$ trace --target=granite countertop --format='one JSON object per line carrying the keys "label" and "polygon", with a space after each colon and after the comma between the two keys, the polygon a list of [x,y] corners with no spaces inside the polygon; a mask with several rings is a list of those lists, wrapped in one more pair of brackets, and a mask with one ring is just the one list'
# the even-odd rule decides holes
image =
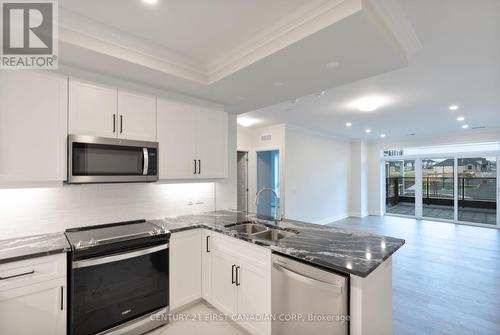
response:
{"label": "granite countertop", "polygon": [[341,228],[331,227],[285,219],[278,224],[282,228],[297,231],[296,235],[274,242],[269,242],[249,239],[246,235],[238,233],[225,225],[250,221],[269,225],[274,223],[256,218],[254,214],[243,212],[225,210],[193,215],[187,215],[150,221],[169,230],[173,233],[196,228],[207,228],[243,240],[269,248],[275,253],[282,254],[325,268],[362,277],[366,277],[395,252],[406,242],[402,239],[365,233]]}
{"label": "granite countertop", "polygon": [[59,233],[55,233],[8,239],[4,240],[0,240],[0,264],[32,258],[66,252],[71,251],[70,246],[63,232]]}

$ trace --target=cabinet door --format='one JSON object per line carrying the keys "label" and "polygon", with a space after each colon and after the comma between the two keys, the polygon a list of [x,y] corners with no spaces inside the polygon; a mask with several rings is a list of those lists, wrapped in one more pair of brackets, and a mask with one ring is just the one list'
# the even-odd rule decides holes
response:
{"label": "cabinet door", "polygon": [[2,71],[0,78],[0,182],[53,181],[61,181],[65,179],[66,171],[67,106],[67,78],[57,75],[26,71]]}
{"label": "cabinet door", "polygon": [[195,113],[192,106],[164,99],[158,99],[158,121],[157,125],[158,129],[159,155],[159,179],[188,179],[197,177],[195,169]]}
{"label": "cabinet door", "polygon": [[212,296],[211,273],[212,262],[211,259],[211,240],[212,238],[211,231],[207,230],[203,230],[202,237],[202,250],[201,248],[202,256],[202,298],[212,304]]}
{"label": "cabinet door", "polygon": [[66,315],[67,311],[66,302],[66,278],[62,278],[14,289],[0,292],[0,334],[5,334],[28,335],[35,334],[58,335],[66,334]]}
{"label": "cabinet door", "polygon": [[[251,262],[244,261],[239,258],[238,279],[238,287],[237,296],[238,314],[243,315],[259,315],[263,316],[270,315],[271,311],[271,275],[269,266],[259,266]],[[264,334],[269,335],[271,332],[271,323],[262,321],[248,322],[243,321],[241,325],[253,334]]]}
{"label": "cabinet door", "polygon": [[233,276],[233,269],[235,269],[237,262],[236,258],[230,255],[214,249],[211,251],[212,271],[211,275],[212,291],[212,304],[223,313],[230,314],[235,314],[237,310],[237,293],[236,287],[233,281],[235,274]]}
{"label": "cabinet door", "polygon": [[72,134],[98,136],[111,138],[117,136],[117,89],[98,85],[82,81],[75,80],[70,78],[69,87],[69,133]]}
{"label": "cabinet door", "polygon": [[118,129],[118,138],[147,141],[156,141],[156,123],[157,119],[156,102],[156,97],[153,96],[143,95],[122,90],[118,90],[118,121],[117,125]]}
{"label": "cabinet door", "polygon": [[169,255],[170,259],[170,309],[174,310],[198,299],[201,297],[201,242],[201,229],[182,232],[172,234],[170,241],[170,251]]}
{"label": "cabinet door", "polygon": [[200,172],[200,177],[205,178],[223,178],[227,177],[227,169],[228,160],[227,156],[228,150],[228,120],[227,113],[207,108],[196,107],[197,114],[196,131],[197,138],[196,153],[197,159],[201,161]]}

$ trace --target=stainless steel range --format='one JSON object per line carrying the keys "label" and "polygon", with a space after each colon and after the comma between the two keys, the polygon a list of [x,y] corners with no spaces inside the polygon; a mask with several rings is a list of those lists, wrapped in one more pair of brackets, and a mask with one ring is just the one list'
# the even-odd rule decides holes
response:
{"label": "stainless steel range", "polygon": [[101,334],[141,334],[167,323],[169,295],[169,232],[145,220],[141,220],[70,229],[66,230],[66,236],[72,247],[68,278],[69,296],[69,334],[74,335]]}

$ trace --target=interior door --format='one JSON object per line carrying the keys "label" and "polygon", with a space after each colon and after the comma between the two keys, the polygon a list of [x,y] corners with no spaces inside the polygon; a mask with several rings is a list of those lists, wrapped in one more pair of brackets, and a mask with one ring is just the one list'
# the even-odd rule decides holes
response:
{"label": "interior door", "polygon": [[157,119],[156,102],[156,97],[120,90],[118,90],[118,137],[121,138],[135,140],[152,141],[156,141],[156,123]]}
{"label": "interior door", "polygon": [[212,271],[212,304],[222,312],[228,314],[235,314],[237,310],[237,290],[235,284],[235,270],[237,262],[236,258],[230,255],[221,252],[217,250],[211,251]]}
{"label": "interior door", "polygon": [[195,120],[196,114],[192,107],[193,106],[164,99],[158,99],[158,120],[157,125],[158,129],[159,155],[159,179],[188,179],[197,177],[197,170],[195,170],[195,147],[196,131]]}
{"label": "interior door", "polygon": [[70,78],[69,85],[69,134],[86,135],[113,138],[117,137],[117,89],[93,84],[82,81],[75,80]]}
{"label": "interior door", "polygon": [[196,149],[196,157],[199,161],[199,176],[206,178],[223,178],[227,177],[227,158],[228,122],[227,113],[211,109],[199,107],[195,107],[197,116],[196,127],[197,144]]}

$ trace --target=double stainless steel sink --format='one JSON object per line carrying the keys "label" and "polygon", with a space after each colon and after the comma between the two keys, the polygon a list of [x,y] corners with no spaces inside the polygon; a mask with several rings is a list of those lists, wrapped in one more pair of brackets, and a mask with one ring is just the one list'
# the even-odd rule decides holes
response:
{"label": "double stainless steel sink", "polygon": [[298,234],[298,232],[290,230],[279,228],[272,228],[266,225],[258,223],[248,222],[243,222],[243,223],[227,225],[226,227],[239,233],[247,235],[251,239],[267,241],[277,241]]}

